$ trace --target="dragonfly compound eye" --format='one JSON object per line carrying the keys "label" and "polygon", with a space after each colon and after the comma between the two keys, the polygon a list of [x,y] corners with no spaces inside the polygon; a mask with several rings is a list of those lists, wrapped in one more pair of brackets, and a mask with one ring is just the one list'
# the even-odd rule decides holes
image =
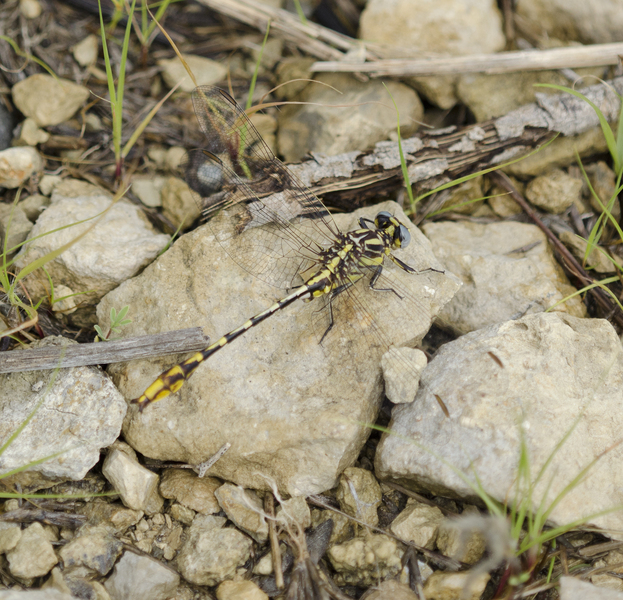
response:
{"label": "dragonfly compound eye", "polygon": [[410,242],[411,238],[408,228],[404,225],[400,224],[398,229],[396,231],[395,237],[399,239],[395,240],[395,244],[403,248],[407,247]]}
{"label": "dragonfly compound eye", "polygon": [[382,229],[387,229],[392,223],[393,217],[389,212],[385,211],[380,211],[375,218],[375,224],[377,228]]}

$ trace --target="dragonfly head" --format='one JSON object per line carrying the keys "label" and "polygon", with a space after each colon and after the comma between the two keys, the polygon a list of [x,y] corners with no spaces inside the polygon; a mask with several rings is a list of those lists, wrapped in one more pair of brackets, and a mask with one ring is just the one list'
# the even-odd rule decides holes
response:
{"label": "dragonfly head", "polygon": [[377,214],[374,221],[376,227],[390,237],[394,248],[405,248],[410,242],[410,237],[409,229],[387,211],[382,211]]}

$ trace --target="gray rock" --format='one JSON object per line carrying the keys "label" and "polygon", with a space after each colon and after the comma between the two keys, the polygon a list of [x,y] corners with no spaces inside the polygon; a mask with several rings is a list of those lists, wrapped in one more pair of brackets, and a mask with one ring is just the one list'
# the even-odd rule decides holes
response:
{"label": "gray rock", "polygon": [[527,185],[525,193],[529,201],[539,208],[551,213],[558,214],[563,212],[581,199],[582,181],[570,176],[562,170],[553,170],[552,172],[535,178]]}
{"label": "gray rock", "polygon": [[29,146],[23,146],[10,148],[0,151],[0,187],[13,189],[18,187],[34,174],[38,173],[43,167],[43,162],[39,154],[36,149]]}
{"label": "gray rock", "polygon": [[236,569],[247,561],[250,555],[253,543],[249,538],[235,529],[222,527],[227,520],[223,517],[197,515],[189,529],[187,538],[183,544],[177,559],[178,568],[185,579],[193,584],[212,586],[231,578],[235,575]]}
{"label": "gray rock", "polygon": [[[33,118],[40,127],[59,124],[71,118],[74,114],[88,99],[90,94],[88,89],[67,80],[56,78],[46,74],[35,74],[15,84],[12,89],[13,101],[18,109],[27,117]],[[45,97],[45,102],[40,101]]]}
{"label": "gray rock", "polygon": [[569,576],[563,576],[560,580],[560,600],[623,600],[623,593],[616,590],[598,587],[588,582]]}
{"label": "gray rock", "polygon": [[579,41],[586,44],[601,44],[622,41],[623,18],[618,3],[607,0],[596,0],[588,4],[580,0],[517,0],[516,9],[519,16],[527,21],[526,26],[533,28],[541,34],[564,40]]}
{"label": "gray rock", "polygon": [[[526,440],[532,478],[551,459],[544,474],[534,486],[531,496],[534,506],[547,506],[593,459],[600,458],[590,469],[588,477],[567,493],[551,511],[550,520],[559,524],[586,518],[587,524],[617,530],[623,526],[623,515],[618,511],[590,517],[620,504],[619,462],[623,456],[623,448],[617,445],[623,425],[623,418],[618,410],[623,379],[623,355],[617,334],[607,320],[581,319],[558,313],[545,313],[528,316],[473,332],[443,346],[425,369],[415,403],[394,408],[389,428],[395,435],[385,433],[377,449],[375,465],[377,476],[383,480],[395,480],[413,488],[437,494],[473,499],[474,491],[453,469],[469,475],[475,467],[480,484],[490,496],[500,501],[514,497],[521,437]],[[445,416],[435,396],[442,398],[450,416]],[[556,448],[566,434],[570,435],[557,453]]]}
{"label": "gray rock", "polygon": [[[456,274],[464,283],[450,303],[443,308],[440,317],[445,324],[461,334],[532,313],[544,311],[575,291],[568,281],[555,259],[545,236],[536,226],[513,222],[494,223],[486,225],[464,222],[437,222],[424,224],[423,229],[433,245],[435,254],[448,270]],[[552,309],[578,316],[585,316],[585,308],[580,299],[576,297]]]}
{"label": "gray rock", "polygon": [[173,499],[194,511],[204,514],[213,514],[220,511],[220,507],[214,493],[223,484],[220,480],[210,477],[199,478],[194,472],[187,469],[166,469],[162,474],[160,486],[160,493],[164,498]]}
{"label": "gray rock", "polygon": [[[227,68],[222,64],[216,61],[200,56],[185,54],[184,58],[194,75],[198,85],[209,85],[214,84],[225,79],[227,72]],[[177,57],[170,59],[162,59],[158,61],[163,79],[168,87],[171,88],[178,84],[181,80],[185,80],[178,89],[183,92],[192,92],[195,87],[195,83],[190,78],[185,68]]]}
{"label": "gray rock", "polygon": [[382,501],[382,494],[380,486],[371,471],[355,467],[349,467],[341,474],[336,492],[336,498],[340,505],[340,509],[344,512],[371,526],[377,526],[379,522],[377,511]]}
{"label": "gray rock", "polygon": [[[296,100],[311,103],[306,105],[290,105],[283,107],[279,114],[278,144],[280,152],[287,161],[300,161],[308,151],[332,155],[354,150],[370,148],[377,142],[384,140],[396,132],[397,114],[387,90],[380,81],[374,80],[363,83],[349,74],[316,74],[315,79],[328,85],[310,84]],[[386,84],[398,107],[402,136],[414,133],[423,115],[423,107],[415,91],[400,83],[388,81]],[[327,85],[337,89],[340,93]]]}
{"label": "gray rock", "polygon": [[253,490],[245,490],[238,486],[226,482],[215,491],[215,495],[221,507],[225,512],[230,520],[240,529],[244,531],[248,534],[260,544],[264,543],[268,538],[268,525],[263,514],[263,506],[262,502]]}
{"label": "gray rock", "polygon": [[[5,473],[34,461],[47,457],[51,458],[15,476],[19,478],[26,478],[29,473],[38,473],[49,478],[82,479],[99,459],[101,448],[109,446],[118,437],[127,406],[123,398],[107,376],[98,367],[77,367],[51,371],[33,371],[0,375],[0,439],[7,439],[37,406],[41,402],[39,409],[28,425],[3,453],[0,459],[0,473]],[[70,340],[51,336],[39,342],[33,343],[32,347],[75,343]]]}
{"label": "gray rock", "polygon": [[337,572],[335,582],[339,585],[352,584],[350,585],[370,586],[382,579],[395,577],[402,567],[401,561],[404,550],[401,544],[391,537],[381,534],[369,534],[364,537],[358,537],[344,543],[335,545],[329,548],[327,555],[333,567]]}
{"label": "gray rock", "polygon": [[180,582],[180,578],[177,573],[160,562],[148,556],[140,556],[130,551],[126,551],[116,565],[112,575],[107,579],[104,585],[112,600],[165,600],[171,597]]}
{"label": "gray rock", "polygon": [[58,561],[57,557],[43,526],[39,523],[33,523],[23,531],[16,546],[6,553],[10,572],[15,578],[30,579],[46,575]]}
{"label": "gray rock", "polygon": [[390,528],[392,532],[402,540],[406,542],[412,542],[422,547],[430,549],[434,549],[438,534],[443,518],[443,514],[439,508],[431,506],[409,499],[405,508],[394,520],[391,524]]}
{"label": "gray rock", "polygon": [[163,500],[160,496],[160,501],[156,501],[154,506],[154,496],[159,497],[158,490],[159,476],[153,472],[139,464],[133,451],[127,451],[124,444],[119,443],[109,453],[104,462],[102,469],[102,473],[119,493],[122,501],[128,507],[134,510],[141,510],[147,513],[152,514],[162,508]]}
{"label": "gray rock", "polygon": [[[67,286],[76,293],[84,292],[80,297],[82,304],[93,304],[109,291],[136,273],[158,254],[169,241],[169,236],[156,232],[139,208],[124,199],[111,206],[111,196],[103,190],[76,180],[65,180],[54,187],[51,204],[40,216],[30,233],[30,240],[16,258],[16,267],[21,268],[44,255],[63,246],[91,227],[86,235],[45,266],[53,281]],[[24,280],[33,298],[47,297],[49,285],[46,275],[38,269]],[[107,210],[99,222],[92,218]],[[68,226],[86,219],[93,219],[79,225]],[[48,233],[63,226],[62,230]]]}
{"label": "gray rock", "polygon": [[113,567],[122,550],[123,544],[110,532],[109,528],[102,526],[85,526],[80,529],[78,535],[61,548],[59,552],[65,569],[79,566],[83,566],[96,572],[101,575],[106,575]]}
{"label": "gray rock", "polygon": [[474,576],[469,572],[460,572],[436,571],[428,577],[424,585],[424,591],[425,597],[433,600],[438,599],[475,600],[479,600],[490,578],[489,573],[484,573]]}
{"label": "gray rock", "polygon": [[[202,463],[229,441],[233,447],[210,469],[211,474],[251,489],[266,488],[269,477],[288,495],[306,495],[332,488],[344,466],[353,463],[370,431],[360,423],[373,422],[383,396],[380,375],[381,341],[367,323],[350,325],[353,315],[336,313],[336,325],[321,347],[317,342],[327,323],[315,328],[309,324],[320,317],[313,301],[285,309],[253,329],[202,365],[178,394],[129,417],[125,425],[125,439],[145,456],[194,464]],[[207,226],[184,236],[136,279],[126,282],[105,297],[97,309],[103,326],[112,306],[130,305],[133,322],[124,331],[128,336],[169,330],[194,324],[217,336],[235,328],[285,295],[245,272],[226,256]],[[459,284],[449,273],[425,273],[410,275],[390,266],[385,268],[391,284],[417,300],[408,304],[390,293],[373,292],[364,285],[360,295],[373,313],[384,340],[400,345],[420,340],[430,327],[431,319],[455,292]],[[182,356],[108,367],[127,398],[137,398],[165,367],[169,367]],[[419,229],[411,228],[412,243],[397,255],[415,268],[440,267]],[[388,210],[404,221],[405,217],[395,203],[386,203],[348,215],[338,215],[336,220],[343,229],[353,228],[360,216],[374,217],[379,210]],[[146,294],[151,302],[149,311],[143,310]]]}

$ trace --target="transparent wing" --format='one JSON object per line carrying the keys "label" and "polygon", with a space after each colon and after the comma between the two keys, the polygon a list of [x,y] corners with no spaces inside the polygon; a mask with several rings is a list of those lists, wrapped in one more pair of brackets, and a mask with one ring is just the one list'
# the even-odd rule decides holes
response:
{"label": "transparent wing", "polygon": [[[416,295],[403,282],[404,278],[419,278],[423,289],[429,281],[424,274],[409,274],[390,264],[385,266],[373,289],[369,285],[374,272],[370,271],[354,285],[346,288],[332,299],[321,298],[322,306],[313,314],[313,325],[318,341],[324,336],[330,323],[330,310],[333,314],[333,326],[323,339],[322,344],[330,352],[332,344],[339,344],[341,340],[353,340],[351,351],[355,361],[359,352],[363,352],[368,357],[372,356],[380,362],[381,356],[393,347],[418,345],[429,329],[434,312],[426,293]],[[395,359],[399,365],[398,371],[403,374],[405,387],[409,387],[420,378],[416,366],[402,354],[396,354]]]}
{"label": "transparent wing", "polygon": [[183,167],[187,183],[200,197],[208,215],[221,211],[213,222],[213,229],[218,240],[233,260],[250,273],[277,287],[286,288],[301,283],[297,275],[317,261],[318,249],[332,245],[338,230],[329,213],[320,200],[301,184],[272,153],[244,112],[228,94],[219,88],[202,86],[193,91],[193,102],[197,118],[207,139],[206,149],[189,152]]}

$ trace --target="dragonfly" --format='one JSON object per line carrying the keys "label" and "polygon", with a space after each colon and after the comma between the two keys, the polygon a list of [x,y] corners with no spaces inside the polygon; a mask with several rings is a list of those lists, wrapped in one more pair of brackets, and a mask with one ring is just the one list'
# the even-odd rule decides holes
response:
{"label": "dragonfly", "polygon": [[[343,334],[368,336],[376,352],[384,352],[393,345],[373,316],[370,303],[361,292],[362,285],[400,306],[406,316],[425,315],[422,303],[394,278],[387,278],[386,268],[389,264],[410,275],[417,275],[425,271],[444,272],[432,267],[419,271],[396,256],[394,251],[406,247],[410,241],[409,227],[387,211],[380,211],[374,219],[360,218],[356,229],[341,231],[323,203],[278,160],[252,124],[245,112],[226,91],[214,86],[199,86],[192,92],[192,99],[196,116],[207,141],[205,148],[190,151],[182,165],[186,181],[202,206],[206,217],[219,216],[211,221],[214,235],[230,258],[246,271],[272,285],[288,291],[285,296],[202,350],[163,372],[134,402],[142,412],[148,406],[178,391],[203,362],[270,317],[300,300],[320,304],[313,322],[321,345],[338,329]],[[358,325],[347,328],[336,326],[335,312],[351,314]],[[380,302],[381,311],[386,302]]]}

